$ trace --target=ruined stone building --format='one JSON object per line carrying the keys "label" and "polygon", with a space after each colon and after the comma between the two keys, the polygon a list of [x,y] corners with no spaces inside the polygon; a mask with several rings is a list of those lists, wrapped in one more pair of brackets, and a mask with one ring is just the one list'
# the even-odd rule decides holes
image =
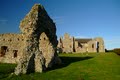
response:
{"label": "ruined stone building", "polygon": [[8,34],[0,34],[0,62],[7,63],[14,63],[18,62],[21,55],[22,55],[21,52],[22,51],[21,47],[23,44],[24,38],[25,37],[21,35],[23,34],[14,34],[10,33]]}
{"label": "ruined stone building", "polygon": [[35,4],[32,8],[30,12],[25,16],[25,18],[21,21],[20,26],[21,33],[19,34],[11,34],[13,33],[5,34],[0,34],[0,62],[5,63],[16,63],[18,64],[16,68],[15,69],[15,73],[16,75],[29,73],[32,72],[41,72],[47,68],[52,66],[53,65],[57,63],[60,63],[60,60],[57,55],[56,51],[57,43],[56,28],[55,24],[51,18],[48,15],[43,6],[39,4]]}
{"label": "ruined stone building", "polygon": [[85,39],[75,38],[70,36],[70,35],[66,33],[65,32],[64,37],[60,37],[58,44],[58,52],[70,53],[74,52],[78,53],[89,52],[105,52],[104,46],[104,42],[102,38],[100,37],[88,39],[87,38]]}

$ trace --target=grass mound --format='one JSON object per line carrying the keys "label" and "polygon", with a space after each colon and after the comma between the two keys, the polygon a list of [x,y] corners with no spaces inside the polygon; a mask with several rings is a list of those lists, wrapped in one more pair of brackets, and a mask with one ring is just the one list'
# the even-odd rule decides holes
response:
{"label": "grass mound", "polygon": [[[33,73],[25,75],[15,76],[16,75],[10,76],[9,76],[11,72],[13,72],[15,65],[9,64],[0,64],[0,79],[3,80],[5,79],[10,80],[120,80],[120,56],[114,53],[86,53],[84,54],[61,54],[59,55],[62,60],[63,63],[61,65],[57,65],[45,72],[41,73]],[[4,75],[5,73],[5,77]]]}

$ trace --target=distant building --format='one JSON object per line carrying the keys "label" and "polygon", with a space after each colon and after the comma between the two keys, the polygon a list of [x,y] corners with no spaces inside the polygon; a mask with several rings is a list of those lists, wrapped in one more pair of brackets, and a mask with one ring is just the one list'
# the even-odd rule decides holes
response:
{"label": "distant building", "polygon": [[81,38],[77,38],[71,37],[67,32],[66,34],[65,32],[64,37],[61,37],[58,42],[58,51],[60,52],[69,53],[74,52],[78,53],[89,52],[105,52],[104,43],[103,39],[100,37],[95,38],[91,39],[93,38],[89,39],[85,38],[86,39]]}

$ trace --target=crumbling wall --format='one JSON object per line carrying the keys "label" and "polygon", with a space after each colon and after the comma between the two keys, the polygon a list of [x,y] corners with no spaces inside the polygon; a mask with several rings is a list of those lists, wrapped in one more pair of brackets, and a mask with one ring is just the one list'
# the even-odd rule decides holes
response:
{"label": "crumbling wall", "polygon": [[65,35],[64,33],[64,38],[62,39],[63,45],[63,52],[68,53],[74,52],[73,51],[73,46],[74,42],[73,44],[74,38],[72,37],[70,37],[70,35],[66,33]]}
{"label": "crumbling wall", "polygon": [[104,42],[103,38],[99,37],[97,37],[93,39],[96,41],[96,52],[105,52]]}
{"label": "crumbling wall", "polygon": [[76,40],[75,41],[73,37],[70,37],[70,35],[66,33],[65,32],[64,38],[60,38],[58,45],[58,48],[61,49],[62,52],[67,52],[65,53],[74,52],[78,53],[89,52],[105,52],[104,45],[104,40],[101,38],[100,37],[91,39],[92,40],[87,39],[83,39],[88,41],[86,42],[87,41],[82,42],[84,41],[80,42],[82,41],[78,41],[78,39]]}
{"label": "crumbling wall", "polygon": [[32,72],[41,72],[47,68],[52,66],[53,64],[61,62],[57,55],[56,50],[57,44],[56,27],[54,23],[50,17],[48,15],[43,6],[39,5],[40,4],[35,4],[32,8],[31,10],[21,22],[20,25],[20,29],[24,37],[24,41],[22,47],[23,47],[22,50],[23,55],[21,57],[17,67],[16,66],[15,73],[16,75],[29,73]]}
{"label": "crumbling wall", "polygon": [[22,44],[24,39],[22,35],[20,34],[15,34],[10,33],[6,34],[0,34],[0,62],[5,63],[17,63],[18,62],[21,55],[22,55],[21,52],[21,46],[24,44]]}
{"label": "crumbling wall", "polygon": [[83,45],[79,46],[79,45],[78,41],[76,41],[74,42],[75,46],[75,52],[80,53],[78,52],[83,52]]}
{"label": "crumbling wall", "polygon": [[94,39],[93,39],[87,43],[88,45],[88,52],[96,52],[96,44]]}
{"label": "crumbling wall", "polygon": [[62,53],[63,52],[63,48],[62,50],[63,46],[63,41],[62,43],[63,38],[61,36],[60,39],[58,41],[57,49],[57,53]]}
{"label": "crumbling wall", "polygon": [[32,8],[31,10],[25,17],[21,22],[20,25],[21,34],[10,34],[12,33],[6,34],[0,34],[0,62],[7,63],[16,63],[18,64],[16,68],[15,69],[15,73],[16,75],[29,73],[32,72],[41,72],[49,67],[52,67],[54,64],[61,63],[61,61],[58,56],[56,50],[57,50],[57,46],[58,42],[57,43],[56,28],[55,24],[53,21],[48,15],[43,6],[39,4],[35,4]]}

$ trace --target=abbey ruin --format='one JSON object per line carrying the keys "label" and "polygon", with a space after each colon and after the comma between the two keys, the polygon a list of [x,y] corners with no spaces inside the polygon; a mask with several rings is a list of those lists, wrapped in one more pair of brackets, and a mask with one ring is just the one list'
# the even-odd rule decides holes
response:
{"label": "abbey ruin", "polygon": [[53,21],[48,15],[43,6],[39,4],[35,4],[32,8],[31,10],[20,23],[19,29],[20,27],[20,33],[18,34],[9,33],[7,34],[0,34],[0,62],[3,63],[16,63],[18,64],[16,68],[15,67],[15,72],[14,72],[16,75],[29,73],[32,72],[41,72],[48,68],[53,66],[54,64],[61,63],[61,61],[58,56],[57,54],[57,50],[60,52],[68,53],[72,53],[74,52],[78,53],[85,52],[105,52],[104,46],[104,42],[102,38],[98,37],[99,38],[89,39],[79,39],[72,37],[68,34],[66,33],[63,38],[62,36],[58,42],[57,40],[56,31],[56,27],[54,22]]}
{"label": "abbey ruin", "polygon": [[66,34],[65,32],[64,37],[62,37],[59,39],[58,46],[58,52],[60,53],[64,52],[62,53],[73,53],[73,52],[77,53],[92,52],[105,52],[104,43],[103,39],[100,37],[95,38],[91,39],[86,39],[88,38],[82,39],[84,38],[79,39],[81,38],[77,38],[71,37],[67,32]]}
{"label": "abbey ruin", "polygon": [[21,21],[20,26],[21,33],[19,34],[11,34],[13,33],[5,34],[0,34],[0,62],[5,63],[16,63],[18,64],[16,68],[15,67],[15,72],[14,72],[16,75],[29,73],[32,72],[41,72],[47,68],[52,66],[57,63],[60,63],[60,60],[58,56],[57,55],[56,51],[57,43],[56,28],[55,24],[51,18],[48,15],[43,6],[39,4],[35,4],[32,8],[30,12],[26,15],[24,19]]}

